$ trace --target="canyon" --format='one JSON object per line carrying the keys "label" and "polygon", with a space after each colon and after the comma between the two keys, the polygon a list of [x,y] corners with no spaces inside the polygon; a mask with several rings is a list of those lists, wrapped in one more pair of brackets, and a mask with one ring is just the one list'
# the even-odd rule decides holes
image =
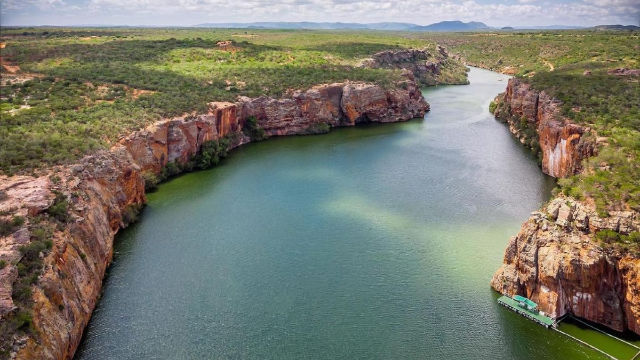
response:
{"label": "canyon", "polygon": [[[519,233],[511,238],[505,252],[503,264],[494,275],[491,284],[494,289],[505,295],[523,295],[537,302],[541,310],[556,318],[569,314],[601,324],[619,332],[630,331],[640,334],[640,259],[632,254],[604,248],[599,245],[595,235],[600,231],[609,230],[624,235],[640,231],[640,213],[630,209],[623,211],[609,211],[608,217],[599,216],[592,201],[586,200],[580,201],[560,195],[550,201],[546,207],[534,213],[523,225]],[[560,114],[560,102],[550,97],[543,91],[538,91],[522,80],[514,78],[509,80],[506,92],[496,97],[494,115],[508,124],[511,132],[524,144],[539,144],[541,166],[544,173],[557,178],[567,177],[582,171],[581,162],[596,152],[596,137],[589,128],[575,124]]]}
{"label": "canyon", "polygon": [[32,289],[32,308],[33,330],[30,335],[12,338],[11,358],[30,359],[72,359],[99,298],[104,274],[113,257],[113,243],[115,234],[130,223],[145,202],[145,174],[159,175],[168,164],[183,165],[199,153],[204,144],[227,138],[231,149],[252,141],[242,130],[247,120],[252,117],[268,136],[310,134],[328,131],[330,127],[349,126],[369,122],[396,122],[421,117],[430,109],[410,72],[404,72],[404,79],[388,90],[373,84],[351,82],[320,85],[304,91],[296,91],[281,98],[239,98],[237,102],[212,102],[206,114],[192,114],[177,118],[163,120],[123,138],[109,150],[103,150],[84,157],[73,165],[55,167],[50,174],[37,177],[17,176],[0,178],[0,190],[3,194],[0,209],[5,214],[25,217],[26,221],[9,235],[0,239],[0,255],[6,264],[0,271],[0,316],[6,319],[16,308],[12,299],[12,287],[18,276],[18,264],[22,256],[21,249],[33,240],[31,221],[51,207],[59,193],[63,194],[68,204],[69,219],[54,230],[51,250],[43,257],[44,271]]}
{"label": "canyon", "polygon": [[[13,338],[11,357],[29,359],[71,359],[81,341],[83,332],[100,297],[103,277],[113,257],[113,236],[129,224],[146,201],[145,179],[149,174],[160,176],[168,165],[185,166],[200,153],[204,144],[229,139],[229,149],[252,142],[246,131],[248,119],[253,119],[266,136],[304,135],[327,132],[330,128],[369,123],[399,122],[421,117],[430,109],[415,81],[439,73],[439,64],[426,62],[428,55],[423,50],[377,53],[365,66],[403,69],[403,80],[388,88],[369,83],[351,82],[318,85],[306,90],[293,90],[281,97],[240,97],[234,102],[211,102],[207,113],[164,119],[124,137],[110,149],[96,152],[71,165],[55,167],[47,175],[0,177],[0,211],[7,216],[22,216],[28,220],[7,236],[0,238],[0,258],[8,263],[0,269],[0,317],[6,317],[17,309],[12,299],[13,285],[19,275],[17,264],[22,256],[20,249],[32,241],[30,220],[44,213],[53,205],[59,193],[69,201],[69,220],[54,231],[52,249],[43,255],[44,271],[32,289],[34,335]],[[491,287],[504,294],[522,294],[538,302],[542,310],[554,316],[570,313],[620,331],[628,330],[640,334],[640,261],[631,255],[602,249],[594,239],[595,233],[606,229],[625,234],[640,230],[640,218],[635,211],[611,212],[608,218],[599,217],[592,204],[558,196],[524,223],[518,235],[511,238],[505,252],[504,263],[491,280]],[[573,123],[560,115],[560,102],[519,79],[510,79],[505,93],[496,98],[496,116],[507,122],[510,130],[522,143],[540,147],[542,172],[557,178],[566,177],[582,171],[581,162],[596,152],[595,136],[589,128]],[[440,58],[447,58],[446,50],[439,49]]]}

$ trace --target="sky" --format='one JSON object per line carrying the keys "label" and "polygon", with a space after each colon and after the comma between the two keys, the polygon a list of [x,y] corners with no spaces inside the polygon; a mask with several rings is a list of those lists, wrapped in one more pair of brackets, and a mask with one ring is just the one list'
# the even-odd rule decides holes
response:
{"label": "sky", "polygon": [[274,21],[353,22],[363,23],[372,22],[406,22],[424,25],[446,20],[481,21],[490,26],[534,26],[557,25],[592,26],[602,24],[640,25],[640,0],[459,0],[436,1],[432,0],[0,0],[0,24],[4,26],[19,25],[134,25],[157,26],[188,26],[203,23]]}

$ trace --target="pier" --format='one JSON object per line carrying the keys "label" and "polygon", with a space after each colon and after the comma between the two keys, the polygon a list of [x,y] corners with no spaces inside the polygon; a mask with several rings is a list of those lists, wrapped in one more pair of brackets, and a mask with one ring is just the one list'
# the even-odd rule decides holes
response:
{"label": "pier", "polygon": [[[535,304],[531,300],[525,298],[521,301],[517,301],[515,298],[511,298],[507,296],[503,296],[498,299],[498,303],[510,309],[511,310],[524,316],[531,320],[536,322],[546,327],[546,328],[555,327],[555,321],[551,318],[537,311]],[[528,302],[523,301],[528,300]]]}

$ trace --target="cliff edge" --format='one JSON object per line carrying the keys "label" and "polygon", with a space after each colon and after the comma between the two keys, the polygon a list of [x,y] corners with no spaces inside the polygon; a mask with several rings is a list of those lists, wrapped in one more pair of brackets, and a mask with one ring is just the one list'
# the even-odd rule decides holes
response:
{"label": "cliff edge", "polygon": [[35,359],[71,359],[81,341],[83,332],[99,299],[104,275],[113,257],[114,234],[132,222],[145,202],[145,187],[162,178],[195,168],[214,165],[229,149],[269,136],[323,133],[333,127],[354,125],[367,122],[396,122],[422,117],[429,108],[411,74],[407,72],[403,80],[390,89],[367,83],[351,82],[320,85],[304,91],[296,91],[281,98],[239,98],[237,102],[211,102],[208,112],[163,120],[123,138],[108,151],[103,150],[83,158],[73,165],[54,167],[47,175],[37,177],[27,176],[0,177],[0,219],[3,225],[0,237],[0,353],[3,358]]}
{"label": "cliff edge", "polygon": [[[526,296],[539,304],[541,310],[556,318],[568,313],[601,324],[618,331],[630,331],[640,334],[640,258],[636,252],[607,242],[617,241],[621,243],[636,241],[640,227],[640,214],[635,210],[610,211],[605,215],[598,212],[592,200],[587,198],[580,201],[560,195],[550,201],[544,209],[532,213],[517,235],[511,238],[505,252],[503,263],[491,279],[491,286],[500,293],[512,296],[517,294]],[[561,103],[544,92],[535,90],[521,79],[511,78],[505,93],[497,96],[490,109],[498,119],[507,123],[511,132],[525,145],[537,152],[543,173],[559,178],[566,177],[585,171],[582,161],[597,153],[596,136],[590,128],[574,123],[561,115]]]}

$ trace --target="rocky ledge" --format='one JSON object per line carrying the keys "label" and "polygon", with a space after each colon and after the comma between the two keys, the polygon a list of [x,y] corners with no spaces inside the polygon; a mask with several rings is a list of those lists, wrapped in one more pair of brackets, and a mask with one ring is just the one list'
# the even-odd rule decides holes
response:
{"label": "rocky ledge", "polygon": [[528,83],[516,78],[510,78],[505,93],[498,95],[494,101],[495,107],[493,111],[497,118],[508,123],[510,131],[524,144],[541,153],[541,163],[542,171],[546,174],[558,178],[570,176],[581,171],[581,161],[595,153],[595,141],[590,129],[573,123],[561,115],[561,103],[544,92],[533,89]]}
{"label": "rocky ledge", "polygon": [[[429,108],[411,74],[405,72],[405,79],[389,90],[373,84],[351,82],[320,85],[304,91],[295,91],[281,98],[241,98],[235,103],[211,102],[209,112],[160,121],[144,129],[123,138],[109,151],[104,150],[85,157],[73,165],[56,167],[46,176],[34,177],[26,176],[0,177],[0,217],[10,228],[0,240],[0,325],[5,331],[0,337],[0,351],[10,358],[29,359],[71,359],[80,343],[84,329],[99,298],[105,272],[112,259],[114,235],[131,222],[145,201],[145,179],[163,174],[167,168],[182,169],[203,152],[204,145],[223,142],[227,148],[236,147],[253,140],[246,128],[260,129],[265,136],[307,134],[325,132],[331,127],[350,126],[366,122],[396,122],[422,117]],[[21,319],[21,332],[7,333],[16,317]],[[30,269],[36,263],[39,269]]]}
{"label": "rocky ledge", "polygon": [[596,214],[595,207],[567,198],[560,197],[554,199],[542,210],[533,213],[517,235],[511,238],[505,252],[503,264],[493,276],[491,286],[501,293],[511,296],[518,294],[526,296],[539,304],[541,310],[556,318],[568,313],[601,324],[618,331],[630,331],[640,334],[640,258],[627,253],[604,249],[594,240],[594,234],[603,230],[610,230],[624,235],[640,230],[640,215],[633,211],[611,212],[609,217],[603,219]]}
{"label": "rocky ledge", "polygon": [[376,53],[370,58],[365,59],[361,62],[360,66],[371,68],[402,69],[410,71],[414,76],[418,82],[424,85],[449,84],[468,84],[466,72],[466,67],[459,61],[450,57],[448,53],[444,47],[438,45],[436,51],[432,52],[422,49],[413,49],[387,50]]}
{"label": "rocky ledge", "polygon": [[[491,286],[499,292],[511,296],[518,294],[523,295],[537,302],[542,310],[554,317],[560,317],[568,313],[601,324],[618,331],[630,331],[640,334],[640,259],[638,255],[600,244],[596,234],[602,231],[612,231],[618,236],[625,236],[640,231],[640,214],[636,211],[610,211],[607,218],[600,217],[589,200],[579,201],[561,196],[554,199],[543,210],[536,212],[525,222],[517,235],[511,238],[505,252],[503,264],[493,276]],[[573,175],[583,170],[581,166],[582,161],[596,152],[595,134],[588,128],[575,124],[560,114],[561,103],[544,92],[535,90],[522,80],[513,77],[509,81],[506,91],[495,99],[493,111],[497,118],[507,123],[511,132],[524,144],[539,152],[542,170],[546,174],[559,178]]]}

